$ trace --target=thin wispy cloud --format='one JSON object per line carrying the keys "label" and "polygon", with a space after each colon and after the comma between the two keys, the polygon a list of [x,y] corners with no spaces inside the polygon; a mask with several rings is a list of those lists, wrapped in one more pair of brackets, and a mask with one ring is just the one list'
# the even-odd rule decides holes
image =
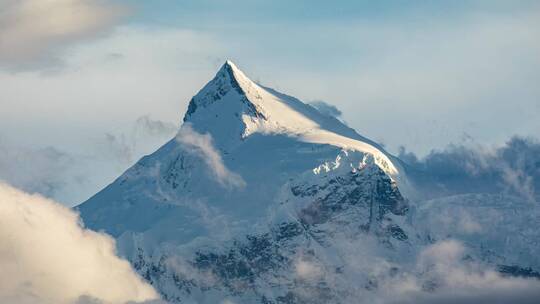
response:
{"label": "thin wispy cloud", "polygon": [[178,126],[172,123],[159,120],[153,119],[148,115],[143,115],[135,120],[130,130],[123,132],[109,132],[105,133],[103,139],[96,144],[101,147],[101,152],[105,155],[110,156],[125,166],[131,165],[141,157],[142,153],[151,151],[145,151],[148,141],[154,142],[156,141],[162,144],[171,139],[178,130]]}
{"label": "thin wispy cloud", "polygon": [[176,136],[176,140],[188,151],[200,157],[206,164],[210,170],[211,173],[222,186],[233,188],[242,188],[246,186],[246,183],[240,175],[231,171],[226,167],[218,150],[214,147],[212,138],[210,134],[201,134],[196,131],[188,124],[184,124]]}
{"label": "thin wispy cloud", "polygon": [[323,114],[337,118],[340,118],[343,114],[341,110],[339,110],[336,106],[321,100],[316,100],[318,101],[313,101],[309,103],[309,104]]}

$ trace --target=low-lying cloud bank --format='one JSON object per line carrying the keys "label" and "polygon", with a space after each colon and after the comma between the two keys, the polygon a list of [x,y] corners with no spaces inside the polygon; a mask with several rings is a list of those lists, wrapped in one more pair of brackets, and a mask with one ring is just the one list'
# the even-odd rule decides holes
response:
{"label": "low-lying cloud bank", "polygon": [[537,302],[540,297],[540,281],[533,279],[528,279],[512,277],[503,277],[497,272],[467,258],[467,249],[460,242],[453,240],[444,240],[427,247],[419,253],[414,272],[393,278],[386,288],[391,287],[385,294],[390,296],[385,303],[402,304],[433,304],[460,303],[465,304],[482,303],[499,304],[507,303],[532,304]]}
{"label": "low-lying cloud bank", "polygon": [[[298,249],[298,258],[287,272],[281,272],[275,277],[270,276],[270,281],[277,284],[287,285],[292,288],[290,294],[293,303],[332,303],[355,304],[448,304],[452,303],[473,304],[487,303],[492,304],[534,304],[540,299],[540,279],[504,276],[490,266],[470,258],[471,251],[462,242],[452,239],[443,240],[424,247],[416,252],[409,252],[411,256],[410,263],[403,261],[398,263],[385,259],[384,254],[380,254],[377,244],[370,241],[369,237],[337,243],[337,256],[345,258],[346,263],[340,272],[317,257],[310,255],[302,256],[302,250]],[[227,283],[210,271],[196,268],[181,256],[168,256],[168,264],[175,275],[205,288],[213,288]],[[252,303],[253,299],[244,296],[251,293],[249,288],[236,295],[221,295],[228,299],[220,303]],[[207,298],[200,303],[215,303]],[[366,274],[370,277],[368,287],[365,281]],[[197,294],[199,290],[191,289],[192,294]],[[185,296],[189,304],[189,296]]]}
{"label": "low-lying cloud bank", "polygon": [[82,228],[78,215],[57,203],[37,195],[30,195],[0,182],[0,303],[35,304],[80,304],[85,303],[102,304],[113,304],[134,303],[157,300],[158,296],[152,287],[143,281],[132,269],[127,261],[123,260],[116,255],[115,243],[109,236]]}
{"label": "low-lying cloud bank", "polygon": [[530,201],[538,201],[540,193],[540,144],[537,140],[515,136],[510,139],[504,146],[494,149],[488,149],[484,147],[471,147],[460,145],[450,145],[447,149],[440,151],[433,151],[421,160],[414,154],[402,148],[398,157],[408,164],[410,172],[415,176],[419,187],[429,196],[436,196],[467,193],[504,193],[518,195]]}

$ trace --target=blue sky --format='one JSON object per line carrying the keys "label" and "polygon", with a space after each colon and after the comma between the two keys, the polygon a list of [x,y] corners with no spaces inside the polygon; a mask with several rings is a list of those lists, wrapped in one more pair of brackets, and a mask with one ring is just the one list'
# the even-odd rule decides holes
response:
{"label": "blue sky", "polygon": [[[402,145],[421,156],[436,148],[441,149],[450,143],[492,146],[500,145],[514,135],[538,137],[540,107],[540,4],[536,1],[164,1],[5,0],[0,2],[0,36],[3,42],[0,46],[0,141],[5,155],[38,154],[46,164],[53,154],[36,152],[50,147],[64,154],[73,161],[64,170],[52,166],[52,171],[73,170],[74,162],[82,173],[90,162],[93,179],[75,193],[62,194],[61,201],[80,200],[111,180],[140,156],[158,147],[179,124],[189,100],[212,76],[225,59],[231,59],[251,78],[308,102],[321,100],[336,106],[343,112],[342,119],[365,136],[383,143],[393,153]],[[143,126],[165,126],[163,133],[141,132],[137,121],[147,121]],[[4,172],[16,171],[11,164],[16,162],[4,156]]]}

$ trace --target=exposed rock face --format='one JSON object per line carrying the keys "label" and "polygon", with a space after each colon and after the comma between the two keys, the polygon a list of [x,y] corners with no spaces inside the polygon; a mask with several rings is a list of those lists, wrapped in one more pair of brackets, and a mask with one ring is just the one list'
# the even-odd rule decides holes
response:
{"label": "exposed rock face", "polygon": [[[140,247],[136,249],[137,254],[131,258],[134,266],[153,285],[162,287],[163,295],[167,300],[180,302],[194,294],[216,293],[224,296],[238,296],[245,300],[247,295],[250,303],[338,303],[351,300],[330,286],[336,282],[326,282],[347,272],[347,261],[338,259],[341,249],[334,247],[336,239],[357,242],[364,237],[372,236],[384,251],[394,251],[396,247],[407,248],[411,247],[407,234],[401,225],[405,225],[403,220],[394,221],[406,215],[408,205],[394,182],[375,164],[363,164],[354,170],[344,170],[343,174],[329,171],[324,173],[316,180],[292,182],[286,185],[280,209],[297,210],[292,219],[270,225],[266,232],[243,235],[230,240],[216,249],[198,249],[188,256],[177,256],[174,252],[154,254]],[[317,263],[314,280],[306,280],[297,270],[299,259],[307,263]],[[368,286],[375,282],[366,278],[362,284]],[[326,260],[328,256],[334,256],[335,261]],[[346,161],[340,156],[340,162]]]}

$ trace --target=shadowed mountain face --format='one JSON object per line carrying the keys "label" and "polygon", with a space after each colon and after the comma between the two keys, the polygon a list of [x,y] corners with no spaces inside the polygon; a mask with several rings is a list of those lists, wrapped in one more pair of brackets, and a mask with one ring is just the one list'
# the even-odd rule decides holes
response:
{"label": "shadowed mountain face", "polygon": [[[191,100],[183,124],[176,137],[152,154],[143,158],[111,184],[77,208],[87,226],[95,230],[104,230],[116,238],[119,252],[131,261],[136,270],[159,290],[166,300],[176,303],[218,303],[229,298],[239,303],[350,303],[359,296],[377,289],[381,278],[394,277],[400,268],[411,263],[421,247],[443,236],[429,233],[425,224],[431,211],[410,203],[414,191],[399,161],[373,142],[361,136],[335,118],[324,114],[294,98],[256,84],[228,60],[212,80]],[[361,261],[352,268],[350,260]],[[420,224],[414,222],[417,217],[423,220]]]}

